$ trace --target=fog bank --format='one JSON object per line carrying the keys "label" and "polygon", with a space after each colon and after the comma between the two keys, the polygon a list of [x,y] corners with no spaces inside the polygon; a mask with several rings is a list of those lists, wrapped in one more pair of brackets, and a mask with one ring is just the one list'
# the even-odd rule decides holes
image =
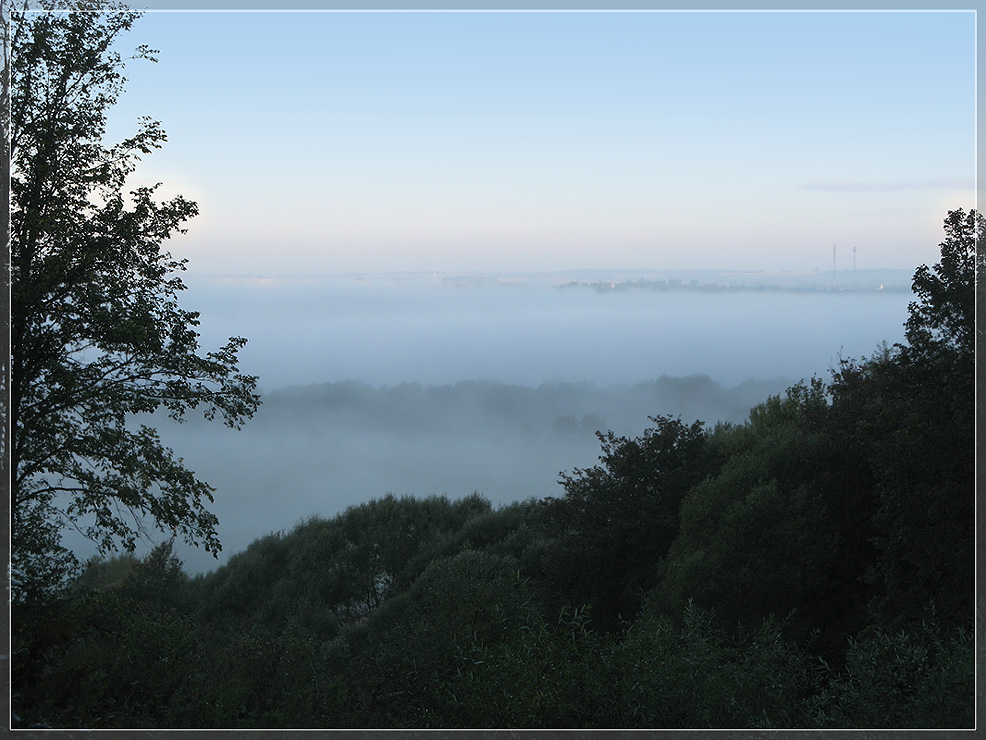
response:
{"label": "fog bank", "polygon": [[[374,275],[311,279],[191,278],[182,305],[202,312],[202,345],[209,351],[236,334],[250,339],[240,358],[242,371],[259,375],[264,405],[239,433],[194,416],[182,426],[155,416],[163,441],[216,491],[214,505],[224,550],[219,562],[194,547],[178,550],[192,572],[212,568],[265,533],[287,529],[308,515],[332,516],[350,506],[387,493],[459,497],[477,490],[496,503],[561,494],[557,473],[595,464],[599,451],[597,429],[638,436],[649,426],[648,415],[681,415],[685,421],[744,421],[751,406],[802,378],[827,375],[841,358],[869,356],[881,342],[902,341],[909,298],[907,274],[853,275],[672,275],[588,271],[538,275]],[[70,533],[65,540],[84,556],[92,550]]]}
{"label": "fog bank", "polygon": [[[329,517],[355,504],[389,493],[419,495],[446,494],[453,499],[478,491],[495,504],[561,494],[558,473],[595,464],[600,450],[595,432],[609,430],[626,435],[638,435],[650,425],[648,415],[669,414],[713,424],[717,420],[743,421],[751,406],[789,385],[783,380],[751,382],[726,390],[704,376],[677,379],[665,378],[632,386],[550,383],[535,388],[489,382],[463,382],[450,387],[409,384],[380,388],[348,381],[272,391],[254,419],[238,433],[196,419],[180,425],[160,420],[161,437],[202,477],[218,489],[212,510],[219,516],[224,559],[268,532],[290,529],[298,520],[313,514]],[[198,551],[183,547],[181,554],[191,570],[212,568],[218,562]]]}
{"label": "fog bank", "polygon": [[[280,280],[221,278],[192,280],[187,303],[203,312],[203,343],[213,347],[232,334],[250,339],[242,355],[244,370],[260,376],[262,389],[351,379],[379,386],[403,383],[453,384],[463,380],[482,379],[533,386],[547,381],[631,384],[660,377],[704,374],[723,385],[734,386],[749,378],[804,377],[825,372],[842,357],[868,356],[880,341],[901,341],[909,293],[900,290],[902,271],[888,271],[886,289],[879,291],[880,279],[871,277],[868,289],[831,291],[832,273],[800,276],[801,290],[757,291],[757,282],[777,285],[784,276],[746,276],[749,289],[725,292],[632,290],[605,292],[561,288],[573,280],[620,282],[649,276],[636,273],[585,271],[574,273],[523,275],[389,275]],[[714,278],[679,273],[678,281],[705,284]],[[852,272],[839,279],[849,284]]]}

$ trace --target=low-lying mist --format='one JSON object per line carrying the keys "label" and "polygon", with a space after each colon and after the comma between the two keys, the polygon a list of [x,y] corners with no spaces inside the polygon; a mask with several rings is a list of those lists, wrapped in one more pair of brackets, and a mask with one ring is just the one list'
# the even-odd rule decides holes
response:
{"label": "low-lying mist", "polygon": [[[842,358],[869,356],[881,342],[901,341],[910,293],[899,290],[810,288],[724,291],[631,289],[606,292],[598,274],[586,278],[597,283],[562,288],[573,276],[467,276],[399,275],[306,280],[215,279],[191,281],[184,305],[202,312],[202,346],[211,350],[235,334],[251,340],[241,356],[242,371],[259,375],[264,405],[239,433],[194,416],[182,425],[155,416],[163,441],[216,490],[214,505],[224,550],[218,561],[196,548],[178,549],[189,571],[209,570],[265,533],[287,529],[312,514],[330,517],[349,506],[389,493],[459,497],[477,491],[496,503],[561,494],[557,473],[595,464],[599,451],[596,430],[639,436],[650,424],[648,417],[667,413],[688,420],[744,422],[751,407],[803,378],[826,375]],[[88,548],[68,537],[83,558]]]}
{"label": "low-lying mist", "polygon": [[[640,434],[649,424],[647,414],[668,413],[688,419],[743,421],[752,405],[787,387],[786,381],[751,381],[731,389],[722,388],[705,376],[680,379],[664,378],[631,386],[600,387],[590,384],[550,383],[536,388],[487,382],[465,382],[450,386],[403,385],[378,388],[350,381],[271,391],[255,418],[240,432],[225,431],[198,419],[179,425],[165,421],[159,426],[163,440],[185,458],[187,464],[218,489],[213,510],[218,516],[225,555],[232,554],[267,532],[291,528],[298,520],[313,514],[329,517],[352,505],[389,493],[418,495],[445,494],[454,499],[477,490],[495,504],[559,494],[558,472],[594,464],[600,451],[596,431],[612,430],[621,434]],[[182,550],[190,570],[213,568],[217,561],[195,550]]]}

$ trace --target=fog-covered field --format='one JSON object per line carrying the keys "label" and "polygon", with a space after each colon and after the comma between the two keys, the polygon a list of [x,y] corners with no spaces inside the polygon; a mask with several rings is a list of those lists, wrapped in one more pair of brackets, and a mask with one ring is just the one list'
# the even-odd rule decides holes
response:
{"label": "fog-covered field", "polygon": [[[203,347],[213,349],[232,334],[251,340],[242,354],[242,371],[258,375],[265,402],[257,416],[239,432],[195,418],[183,425],[161,422],[161,438],[214,487],[224,553],[219,562],[265,533],[289,528],[309,514],[331,516],[348,506],[386,493],[461,496],[478,490],[496,503],[561,494],[557,473],[594,464],[599,451],[597,429],[638,436],[648,425],[648,415],[674,414],[690,420],[742,422],[752,405],[815,373],[825,378],[841,357],[869,356],[882,341],[901,341],[908,299],[906,276],[897,271],[882,280],[871,275],[854,287],[849,273],[834,281],[831,275],[750,280],[766,290],[699,290],[687,280],[667,290],[648,285],[617,289],[644,277],[624,274],[492,276],[390,275],[287,280],[229,278],[191,279],[183,305],[202,312]],[[218,562],[198,550],[181,548],[189,570],[209,569]]]}

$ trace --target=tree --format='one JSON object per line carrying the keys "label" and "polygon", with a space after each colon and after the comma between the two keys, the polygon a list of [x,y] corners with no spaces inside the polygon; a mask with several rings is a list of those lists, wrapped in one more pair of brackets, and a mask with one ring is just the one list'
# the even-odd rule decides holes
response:
{"label": "tree", "polygon": [[281,633],[292,623],[302,626],[322,641],[332,638],[343,624],[358,622],[393,596],[404,591],[433,561],[464,548],[465,525],[491,513],[489,502],[475,494],[452,502],[444,496],[419,499],[389,495],[354,506],[329,520],[313,517],[286,533],[269,535],[256,541],[204,579],[209,598],[203,600],[200,614],[204,622],[219,624],[229,631],[240,630],[246,623],[261,624],[273,634]]}
{"label": "tree", "polygon": [[929,600],[935,602],[942,625],[962,625],[973,619],[975,578],[975,313],[976,243],[985,236],[986,222],[978,212],[959,209],[948,213],[939,264],[918,267],[912,284],[917,300],[910,304],[906,326],[907,346],[900,347],[894,361],[881,369],[882,397],[878,408],[870,415],[871,463],[877,477],[878,505],[874,517],[877,554],[868,577],[879,589],[872,605],[876,617],[888,625],[919,621]]}
{"label": "tree", "polygon": [[972,619],[974,591],[975,443],[975,385],[974,381],[976,244],[984,235],[984,218],[974,210],[967,213],[960,209],[947,213],[940,263],[916,268],[913,283],[915,298],[910,304],[906,330],[907,344],[886,348],[865,363],[844,362],[831,384],[834,412],[843,419],[841,436],[850,446],[863,451],[872,481],[872,502],[865,527],[874,552],[867,559],[866,582],[871,585],[870,618],[890,628],[921,622],[929,602],[934,602],[942,625],[960,626]]}
{"label": "tree", "polygon": [[825,385],[815,377],[809,384],[800,383],[751,410],[748,425],[718,428],[709,441],[721,450],[725,460],[720,472],[696,485],[682,500],[680,533],[669,550],[658,600],[673,613],[680,612],[692,600],[700,607],[714,608],[728,626],[740,623],[750,626],[771,615],[783,619],[795,608],[797,613],[787,626],[804,638],[813,627],[829,628],[831,607],[836,606],[853,584],[833,583],[833,568],[838,567],[837,534],[825,505],[832,488],[841,488],[841,456],[846,453],[824,427],[827,410]]}
{"label": "tree", "polygon": [[[237,336],[216,352],[201,352],[198,341],[199,314],[179,308],[177,296],[185,288],[178,274],[186,264],[163,247],[197,211],[196,204],[180,196],[158,203],[155,185],[124,191],[140,157],[160,147],[167,137],[158,122],[144,117],[135,135],[113,146],[104,143],[107,112],[124,87],[124,62],[113,46],[138,16],[132,12],[87,5],[84,12],[11,13],[9,110],[11,291],[10,450],[13,572],[17,599],[43,595],[55,587],[74,558],[60,545],[60,531],[74,525],[97,544],[101,552],[133,548],[149,524],[217,553],[216,517],[205,508],[214,491],[163,446],[154,428],[135,422],[161,408],[179,422],[187,411],[201,406],[207,419],[219,417],[236,429],[259,407],[255,377],[239,374],[237,354],[246,342]],[[141,45],[134,58],[154,60],[152,51]]]}
{"label": "tree", "polygon": [[925,356],[936,352],[951,351],[961,358],[972,363],[975,347],[975,283],[977,268],[976,243],[986,237],[986,219],[974,209],[965,214],[962,208],[949,212],[944,222],[946,239],[940,243],[941,259],[933,268],[923,265],[916,269],[912,285],[917,300],[909,304],[909,317],[906,323],[906,334],[910,352]]}
{"label": "tree", "polygon": [[602,446],[599,465],[559,475],[566,494],[562,499],[548,498],[541,503],[541,514],[548,536],[552,537],[542,566],[555,598],[577,607],[591,602],[593,626],[599,629],[612,629],[620,619],[632,619],[639,608],[641,593],[658,583],[658,567],[678,533],[680,504],[686,493],[710,471],[705,436],[701,421],[688,425],[676,417],[650,417],[656,426],[637,438],[620,437],[610,432],[597,434]]}

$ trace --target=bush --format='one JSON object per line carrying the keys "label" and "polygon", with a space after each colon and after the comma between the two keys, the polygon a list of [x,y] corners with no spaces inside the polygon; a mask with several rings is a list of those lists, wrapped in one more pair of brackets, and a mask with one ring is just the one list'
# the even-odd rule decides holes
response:
{"label": "bush", "polygon": [[820,724],[829,726],[867,728],[925,728],[948,729],[973,728],[975,724],[975,642],[973,628],[944,629],[938,626],[933,617],[915,630],[891,632],[876,626],[850,644],[845,671],[831,680],[825,692],[814,699]]}

